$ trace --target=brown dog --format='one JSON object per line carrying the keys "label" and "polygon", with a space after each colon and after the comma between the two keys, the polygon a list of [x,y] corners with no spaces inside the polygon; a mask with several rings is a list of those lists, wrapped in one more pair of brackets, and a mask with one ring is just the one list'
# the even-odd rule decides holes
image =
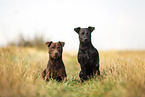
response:
{"label": "brown dog", "polygon": [[49,58],[48,63],[46,69],[43,70],[42,74],[42,78],[46,80],[44,81],[49,81],[50,78],[57,80],[55,81],[60,81],[64,82],[66,81],[66,77],[67,77],[64,64],[62,60],[62,55],[63,47],[65,43],[63,42],[59,42],[61,41],[54,43],[51,41],[49,42],[47,42],[45,43],[48,48]]}

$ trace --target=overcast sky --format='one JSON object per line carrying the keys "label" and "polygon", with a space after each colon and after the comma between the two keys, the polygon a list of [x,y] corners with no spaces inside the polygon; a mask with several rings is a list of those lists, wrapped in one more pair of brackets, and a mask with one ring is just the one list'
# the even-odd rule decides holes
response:
{"label": "overcast sky", "polygon": [[53,41],[62,41],[66,42],[65,47],[67,49],[78,49],[79,43],[78,35],[74,31],[74,27],[82,27],[82,28],[86,27],[91,26],[95,27],[95,31],[92,34],[92,42],[95,47],[100,50],[105,49],[145,49],[145,0],[0,0],[0,46],[6,46],[7,42],[17,39],[19,34],[22,33],[27,37],[32,38],[36,33],[40,35],[44,35],[46,40],[50,39]]}

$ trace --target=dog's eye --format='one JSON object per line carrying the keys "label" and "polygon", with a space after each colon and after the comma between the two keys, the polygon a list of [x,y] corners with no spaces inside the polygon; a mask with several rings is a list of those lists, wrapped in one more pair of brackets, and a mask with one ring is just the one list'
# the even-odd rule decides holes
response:
{"label": "dog's eye", "polygon": [[87,33],[86,33],[87,35],[89,34]]}
{"label": "dog's eye", "polygon": [[82,32],[82,35],[84,35],[84,32]]}
{"label": "dog's eye", "polygon": [[57,47],[57,49],[60,49],[60,47]]}
{"label": "dog's eye", "polygon": [[51,47],[53,49],[56,47]]}

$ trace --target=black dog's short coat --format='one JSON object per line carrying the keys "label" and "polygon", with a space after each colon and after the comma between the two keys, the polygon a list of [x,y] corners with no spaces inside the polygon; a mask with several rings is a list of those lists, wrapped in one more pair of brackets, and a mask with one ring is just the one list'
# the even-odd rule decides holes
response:
{"label": "black dog's short coat", "polygon": [[94,27],[83,28],[77,27],[79,28],[74,28],[74,29],[79,35],[79,40],[80,42],[78,54],[78,63],[79,61],[81,68],[81,72],[80,70],[79,76],[82,81],[85,80],[86,80],[90,77],[97,74],[100,75],[99,64],[99,54],[97,50],[98,49],[95,49],[91,42],[91,35],[92,31],[96,28]]}

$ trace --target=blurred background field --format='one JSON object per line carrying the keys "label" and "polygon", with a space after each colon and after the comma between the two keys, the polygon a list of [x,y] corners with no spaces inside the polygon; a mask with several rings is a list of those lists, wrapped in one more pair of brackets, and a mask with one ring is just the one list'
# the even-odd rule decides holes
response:
{"label": "blurred background field", "polygon": [[57,82],[52,80],[48,82],[45,82],[45,81],[41,79],[41,75],[40,74],[44,68],[45,68],[47,63],[48,57],[47,49],[42,50],[42,49],[33,48],[27,47],[23,47],[9,46],[5,48],[0,48],[0,97],[38,97],[42,96],[53,97],[83,97],[81,96],[88,97],[144,97],[145,95],[145,51],[100,51],[100,64],[101,76],[99,77],[97,76],[81,84],[78,74],[80,70],[80,67],[78,63],[76,58],[77,52],[73,51],[74,53],[70,51],[64,51],[63,56],[63,60],[65,64],[66,70],[68,77],[67,76],[68,79],[66,83]]}
{"label": "blurred background field", "polygon": [[62,41],[66,42],[65,49],[77,49],[79,43],[78,36],[74,29],[76,27],[87,28],[85,27],[91,26],[96,27],[92,34],[92,41],[95,47],[100,50],[111,50],[113,49],[122,50],[130,49],[128,50],[136,49],[136,50],[140,49],[144,50],[145,46],[144,42],[145,40],[144,35],[145,37],[145,5],[145,0],[132,0],[134,1],[128,0],[88,0],[0,0],[0,14],[1,12],[0,19],[0,47],[6,47],[9,42],[13,41],[17,42],[19,40],[20,34],[24,36],[24,39],[32,40],[35,36],[35,35],[44,37],[45,41],[49,40],[56,41]]}

